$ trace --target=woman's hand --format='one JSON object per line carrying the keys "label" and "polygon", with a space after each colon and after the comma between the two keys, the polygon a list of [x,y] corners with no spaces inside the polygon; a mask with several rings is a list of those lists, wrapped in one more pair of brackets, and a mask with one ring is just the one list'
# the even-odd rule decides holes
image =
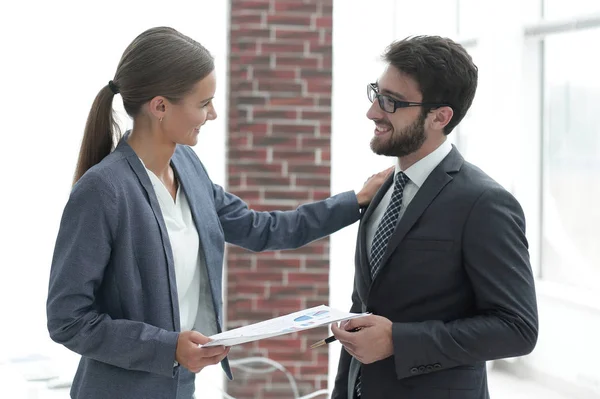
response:
{"label": "woman's hand", "polygon": [[392,167],[371,176],[365,183],[363,187],[357,195],[358,202],[361,207],[367,207],[381,186],[387,179],[392,172],[396,169],[392,166]]}
{"label": "woman's hand", "polygon": [[177,344],[175,360],[182,366],[194,373],[200,372],[204,367],[216,364],[222,361],[229,353],[230,347],[218,346],[201,348],[198,346],[208,343],[211,339],[195,331],[184,331],[179,334]]}

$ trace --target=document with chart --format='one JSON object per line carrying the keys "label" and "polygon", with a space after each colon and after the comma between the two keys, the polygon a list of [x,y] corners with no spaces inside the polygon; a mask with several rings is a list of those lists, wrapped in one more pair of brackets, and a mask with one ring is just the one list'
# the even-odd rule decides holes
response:
{"label": "document with chart", "polygon": [[231,346],[259,340],[310,329],[330,324],[338,321],[351,319],[368,315],[370,313],[350,313],[337,310],[324,305],[315,307],[242,327],[216,334],[209,337],[213,340],[201,346],[202,347],[217,346],[221,345],[226,346]]}

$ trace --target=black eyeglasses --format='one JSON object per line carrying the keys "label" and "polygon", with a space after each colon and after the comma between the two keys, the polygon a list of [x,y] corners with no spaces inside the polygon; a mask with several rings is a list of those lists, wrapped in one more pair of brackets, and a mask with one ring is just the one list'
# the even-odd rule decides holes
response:
{"label": "black eyeglasses", "polygon": [[421,106],[429,108],[437,108],[445,106],[451,107],[451,105],[444,103],[424,103],[403,101],[395,100],[389,96],[380,94],[379,95],[377,83],[372,83],[367,85],[367,93],[369,101],[372,103],[377,99],[380,107],[382,110],[388,113],[393,113],[399,108],[404,108],[416,106]]}

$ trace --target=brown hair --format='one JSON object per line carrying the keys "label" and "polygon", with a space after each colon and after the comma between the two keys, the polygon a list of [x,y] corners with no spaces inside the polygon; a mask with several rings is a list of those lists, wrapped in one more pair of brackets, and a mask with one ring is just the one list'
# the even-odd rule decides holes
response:
{"label": "brown hair", "polygon": [[214,60],[210,53],[199,43],[170,27],[158,27],[147,30],[134,39],[123,54],[113,80],[100,90],[93,103],[87,120],[74,179],[74,183],[78,181],[88,169],[97,164],[113,150],[121,135],[112,107],[112,102],[116,91],[121,94],[125,110],[130,117],[135,118],[140,112],[142,106],[156,96],[160,95],[175,103],[183,98],[197,82],[209,75],[214,69]]}
{"label": "brown hair", "polygon": [[383,57],[385,61],[389,63],[400,71],[415,79],[419,86],[422,94],[422,102],[450,104],[454,112],[452,119],[443,130],[447,136],[459,123],[463,119],[471,105],[476,92],[478,79],[478,69],[463,46],[449,39],[436,36],[414,36],[392,43],[386,50]]}

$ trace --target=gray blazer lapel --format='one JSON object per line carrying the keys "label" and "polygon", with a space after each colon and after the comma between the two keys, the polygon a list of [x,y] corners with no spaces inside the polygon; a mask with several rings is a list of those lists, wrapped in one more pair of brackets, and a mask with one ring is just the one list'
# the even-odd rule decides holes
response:
{"label": "gray blazer lapel", "polygon": [[146,191],[149,202],[159,226],[162,241],[167,262],[167,270],[169,281],[170,293],[174,327],[175,332],[180,330],[180,318],[174,267],[174,261],[168,233],[157,197],[154,188],[146,171],[144,166],[137,155],[127,143],[128,132],[121,140],[115,150],[123,153],[142,186]]}
{"label": "gray blazer lapel", "polygon": [[196,174],[187,161],[177,150],[172,159],[172,165],[187,198],[194,221],[200,240],[201,256],[204,257],[208,278],[210,283],[211,293],[215,310],[219,332],[221,329],[220,319],[221,319],[219,303],[220,303],[222,294],[220,282],[222,279],[222,263],[217,264],[210,255],[211,248],[207,247],[214,239],[213,235],[218,233],[209,231],[210,226],[218,226],[219,222],[214,210],[214,200],[212,196],[212,183],[209,181],[203,181],[202,176]]}
{"label": "gray blazer lapel", "polygon": [[[202,173],[194,168],[194,160],[186,156],[179,145],[172,158],[171,163],[187,199],[200,240],[199,244],[202,251],[200,255],[204,257],[216,318],[218,332],[222,332],[222,289],[221,285],[223,269],[223,253],[224,241],[223,232],[214,206],[213,185],[206,173]],[[229,379],[234,380],[227,357],[221,363],[223,369]]]}
{"label": "gray blazer lapel", "polygon": [[[452,150],[446,157],[431,173],[410,203],[405,211],[389,241],[386,251],[381,261],[381,270],[385,267],[388,260],[394,250],[404,238],[408,232],[431,203],[443,188],[447,184],[453,179],[450,173],[458,172],[463,163],[463,159],[454,146]],[[381,275],[381,271],[379,271],[377,276]]]}
{"label": "gray blazer lapel", "polygon": [[367,287],[372,283],[370,268],[367,255],[366,232],[366,223],[372,215],[391,185],[394,180],[394,174],[393,172],[380,188],[367,208],[363,216],[359,225],[359,243],[358,247],[360,263],[360,269]]}

